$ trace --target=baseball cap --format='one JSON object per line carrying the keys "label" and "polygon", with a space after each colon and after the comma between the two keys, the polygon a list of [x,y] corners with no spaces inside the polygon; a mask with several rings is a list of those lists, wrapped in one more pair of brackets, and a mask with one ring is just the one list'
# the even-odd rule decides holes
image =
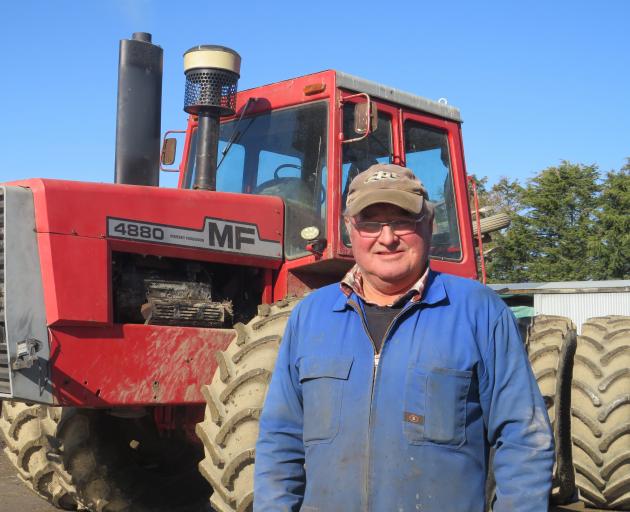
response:
{"label": "baseball cap", "polygon": [[374,164],[366,170],[357,175],[350,184],[347,197],[345,215],[354,216],[370,205],[378,203],[385,203],[397,206],[416,215],[420,214],[426,202],[428,207],[428,193],[421,182],[410,169],[394,164]]}

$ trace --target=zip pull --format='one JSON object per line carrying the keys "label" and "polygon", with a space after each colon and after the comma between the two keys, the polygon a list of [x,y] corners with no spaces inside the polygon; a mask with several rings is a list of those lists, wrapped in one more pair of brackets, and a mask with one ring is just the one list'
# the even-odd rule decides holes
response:
{"label": "zip pull", "polygon": [[380,353],[376,353],[374,356],[374,367],[375,369],[378,368],[380,357]]}

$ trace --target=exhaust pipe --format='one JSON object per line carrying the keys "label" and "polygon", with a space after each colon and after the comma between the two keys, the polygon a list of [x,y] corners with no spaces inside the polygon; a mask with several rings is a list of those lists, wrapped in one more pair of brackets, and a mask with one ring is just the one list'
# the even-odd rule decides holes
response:
{"label": "exhaust pipe", "polygon": [[220,123],[220,117],[235,114],[237,85],[240,74],[240,55],[233,50],[222,46],[201,45],[190,49],[184,53],[184,70],[186,78],[184,109],[187,113],[198,116],[197,149],[195,164],[195,180],[192,188],[203,190],[216,190],[217,159]]}
{"label": "exhaust pipe", "polygon": [[159,186],[159,172],[163,52],[162,48],[151,43],[151,34],[142,32],[133,33],[131,40],[121,40],[119,48],[119,62],[115,164],[115,183],[154,186]]}

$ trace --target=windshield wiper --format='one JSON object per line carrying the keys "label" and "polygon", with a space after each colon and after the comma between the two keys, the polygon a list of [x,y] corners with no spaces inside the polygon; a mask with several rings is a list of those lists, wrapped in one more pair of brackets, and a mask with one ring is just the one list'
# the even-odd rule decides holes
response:
{"label": "windshield wiper", "polygon": [[[257,99],[255,98],[249,98],[246,103],[242,110],[237,122],[236,123],[233,131],[225,147],[222,151],[222,155],[220,160],[216,167],[217,171],[234,143],[238,142],[242,134],[238,129],[245,114],[249,108],[250,105],[254,103]],[[246,129],[242,132],[245,133]]]}

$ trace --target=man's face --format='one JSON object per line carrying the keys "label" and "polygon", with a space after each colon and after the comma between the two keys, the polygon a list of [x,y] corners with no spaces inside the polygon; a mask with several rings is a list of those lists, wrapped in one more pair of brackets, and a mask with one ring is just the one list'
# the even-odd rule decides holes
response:
{"label": "man's face", "polygon": [[398,235],[394,234],[390,226],[383,226],[381,233],[377,238],[364,237],[352,224],[358,221],[366,221],[389,222],[399,220],[409,220],[415,218],[412,214],[396,206],[382,203],[378,203],[365,208],[360,214],[352,219],[346,219],[355,260],[361,269],[364,278],[368,279],[371,285],[383,291],[392,289],[409,287],[419,278],[425,267],[427,261],[431,238],[431,219],[426,218],[417,224],[414,232],[408,234]]}

